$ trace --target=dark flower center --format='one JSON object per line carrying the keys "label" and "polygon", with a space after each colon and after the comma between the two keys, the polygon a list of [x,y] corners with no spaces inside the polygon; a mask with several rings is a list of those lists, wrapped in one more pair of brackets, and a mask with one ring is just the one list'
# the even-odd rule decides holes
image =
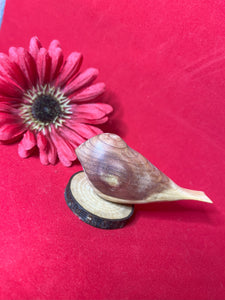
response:
{"label": "dark flower center", "polygon": [[56,117],[60,115],[62,111],[61,110],[60,105],[56,99],[53,96],[49,95],[38,95],[34,101],[33,105],[32,106],[32,114],[34,118],[42,122],[47,123],[52,122]]}

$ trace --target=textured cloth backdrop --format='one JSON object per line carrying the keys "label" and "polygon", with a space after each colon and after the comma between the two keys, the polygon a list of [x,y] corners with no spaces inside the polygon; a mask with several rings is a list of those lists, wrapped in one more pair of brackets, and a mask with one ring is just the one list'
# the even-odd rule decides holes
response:
{"label": "textured cloth backdrop", "polygon": [[225,111],[225,8],[224,1],[183,0],[133,1],[75,0],[59,1],[7,0],[5,8],[4,17],[0,33],[0,52],[7,52],[10,46],[28,47],[29,39],[36,34],[46,48],[52,39],[59,39],[66,55],[75,50],[84,54],[82,69],[92,66],[100,70],[98,80],[106,83],[107,89],[101,101],[115,107],[109,122],[101,127],[106,131],[120,134],[130,146],[144,155],[178,184],[187,188],[204,190],[215,204],[186,201],[135,206],[135,216],[124,229],[109,231],[97,229],[82,222],[69,210],[64,199],[64,190],[70,177],[82,168],[78,162],[68,169],[59,163],[54,166],[42,166],[37,155],[24,160],[18,157],[16,144],[0,146],[1,185],[0,218],[0,299],[68,299],[119,300],[132,299],[187,300],[225,299],[225,203],[224,199],[225,143],[224,135]]}

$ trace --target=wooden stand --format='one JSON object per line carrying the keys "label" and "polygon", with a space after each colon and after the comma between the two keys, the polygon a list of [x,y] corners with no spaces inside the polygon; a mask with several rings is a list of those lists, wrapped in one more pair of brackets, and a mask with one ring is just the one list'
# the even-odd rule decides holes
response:
{"label": "wooden stand", "polygon": [[82,171],[74,174],[71,178],[66,188],[65,193],[65,197],[67,204],[72,211],[83,221],[88,224],[95,227],[105,229],[115,229],[124,227],[125,225],[132,215],[134,210],[134,206],[114,203],[105,200],[101,198],[95,193],[90,184],[84,172]]}

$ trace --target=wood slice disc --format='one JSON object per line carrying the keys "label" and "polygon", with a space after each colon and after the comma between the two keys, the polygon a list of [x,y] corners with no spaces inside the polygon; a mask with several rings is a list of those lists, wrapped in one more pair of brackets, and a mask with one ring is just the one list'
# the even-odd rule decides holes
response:
{"label": "wood slice disc", "polygon": [[107,201],[101,198],[95,193],[88,180],[84,172],[82,171],[74,174],[71,178],[66,188],[65,193],[65,197],[67,204],[72,211],[83,221],[88,224],[95,227],[105,229],[115,229],[124,227],[127,222],[132,215],[135,208],[131,205],[127,205],[119,204]]}

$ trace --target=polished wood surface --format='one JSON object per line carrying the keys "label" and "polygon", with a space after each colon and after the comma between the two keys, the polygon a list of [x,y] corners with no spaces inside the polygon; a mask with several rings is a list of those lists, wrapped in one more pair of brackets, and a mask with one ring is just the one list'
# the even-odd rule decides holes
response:
{"label": "polished wood surface", "polygon": [[144,203],[160,201],[170,201],[184,199],[188,199],[197,200],[205,202],[212,202],[203,192],[194,191],[182,188],[177,185],[143,156],[139,153],[131,148],[117,135],[109,133],[103,133],[90,139],[81,145],[76,149],[76,153],[90,182],[93,186],[96,193],[105,199],[113,202],[122,203]]}

